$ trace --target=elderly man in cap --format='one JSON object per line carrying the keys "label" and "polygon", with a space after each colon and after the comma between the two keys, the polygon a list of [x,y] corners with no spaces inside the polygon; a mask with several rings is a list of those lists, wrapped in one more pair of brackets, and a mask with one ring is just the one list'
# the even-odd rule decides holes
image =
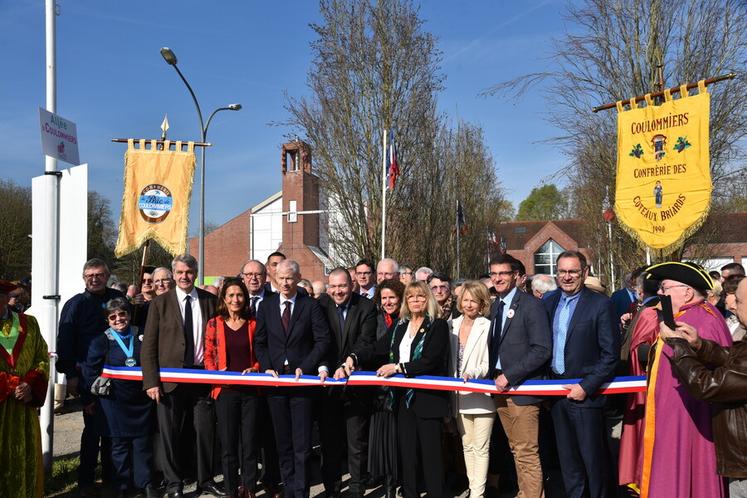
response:
{"label": "elderly man in cap", "polygon": [[[697,400],[689,394],[676,375],[668,359],[674,355],[672,346],[659,337],[649,353],[648,385],[643,443],[641,497],[672,498],[704,497],[715,498],[726,496],[724,481],[717,473],[716,457],[711,426],[711,409],[707,402]],[[731,346],[732,339],[726,323],[717,309],[706,301],[707,291],[713,287],[713,280],[703,268],[693,263],[669,262],[651,266],[647,270],[651,277],[661,281],[659,295],[670,297],[675,320],[696,328],[701,336],[722,346]]]}

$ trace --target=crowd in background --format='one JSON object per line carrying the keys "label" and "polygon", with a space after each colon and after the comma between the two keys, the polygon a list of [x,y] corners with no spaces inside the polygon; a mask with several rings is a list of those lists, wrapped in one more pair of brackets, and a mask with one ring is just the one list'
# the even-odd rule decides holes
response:
{"label": "crowd in background", "polygon": [[[550,473],[559,471],[566,496],[737,497],[745,495],[744,383],[747,367],[740,347],[747,319],[747,287],[742,266],[734,262],[711,274],[694,264],[671,262],[640,268],[625,276],[625,286],[608,296],[603,282],[592,275],[583,253],[566,251],[556,260],[556,276],[527,274],[521,262],[505,253],[494,258],[482,279],[453,281],[443,273],[386,259],[333,269],[322,282],[303,280],[300,266],[277,251],[264,262],[249,259],[236,275],[218,279],[203,288],[195,287],[198,261],[187,255],[175,257],[170,268],[147,269],[139,285],[117,287],[105,262],[93,258],[83,266],[84,291],[63,305],[57,344],[57,371],[66,374],[68,393],[79,397],[84,408],[77,487],[81,496],[111,495],[182,496],[185,483],[196,482],[198,491],[219,496],[309,496],[310,460],[318,443],[325,496],[362,496],[371,488],[382,487],[386,496],[497,496],[508,489],[523,497],[544,497]],[[386,387],[259,387],[161,382],[159,372],[163,367],[343,379],[362,369],[382,377],[423,375],[492,380],[498,394]],[[31,420],[39,399],[31,393],[34,375],[47,381],[43,363],[25,384],[21,376],[0,401],[0,409],[19,402]],[[34,325],[11,300],[19,285],[0,286],[4,348],[18,316],[29,331]],[[607,397],[598,391],[616,375],[648,375],[648,391]],[[515,395],[511,388],[536,380],[554,380],[568,391],[564,396]],[[102,376],[103,366],[142,368],[142,381],[112,379]],[[18,496],[38,496],[39,469],[18,482]],[[621,420],[619,452],[609,429]],[[100,456],[104,489],[95,486],[95,471]],[[676,323],[664,324],[670,306]]]}

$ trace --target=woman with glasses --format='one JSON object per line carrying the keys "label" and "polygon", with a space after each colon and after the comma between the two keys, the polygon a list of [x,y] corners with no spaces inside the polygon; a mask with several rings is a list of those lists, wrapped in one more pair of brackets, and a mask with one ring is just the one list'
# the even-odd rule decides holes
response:
{"label": "woman with glasses", "polygon": [[[380,365],[376,372],[380,377],[390,377],[396,374],[402,374],[408,377],[427,375],[448,376],[449,338],[448,324],[445,320],[436,318],[440,309],[427,284],[417,281],[406,286],[398,320],[392,334],[388,334],[379,339],[374,347],[358,352],[349,360],[365,369],[371,366]],[[448,393],[434,390],[407,388],[391,389],[386,403],[397,413],[397,429],[402,475],[404,498],[415,498],[419,496],[417,485],[419,463],[424,477],[427,493],[430,498],[444,497],[444,472],[441,443],[442,420],[449,415]]]}
{"label": "woman with glasses", "polygon": [[[253,498],[257,480],[257,436],[256,432],[258,401],[256,388],[251,386],[214,386],[210,396],[216,400],[217,427],[220,438],[225,492],[232,497],[243,498]],[[247,297],[249,293],[242,280],[235,278],[225,279],[219,295],[217,315],[206,323],[204,362],[207,370],[215,370],[246,373],[259,371],[259,364],[255,355],[253,343],[256,321],[250,310]],[[239,467],[241,471],[241,485],[239,485]]]}
{"label": "woman with glasses", "polygon": [[151,485],[152,446],[151,437],[153,430],[153,401],[144,393],[142,381],[103,379],[101,375],[104,365],[133,367],[140,366],[140,353],[142,338],[137,327],[131,326],[131,306],[125,298],[114,298],[106,303],[105,311],[109,326],[105,333],[94,339],[90,346],[87,361],[81,368],[86,389],[97,396],[98,402],[95,406],[96,421],[102,436],[111,437],[112,451],[112,460],[115,472],[114,482],[117,487],[118,496],[126,496],[130,485],[130,474],[134,479],[134,487],[144,491],[148,497],[158,496],[155,487]]}

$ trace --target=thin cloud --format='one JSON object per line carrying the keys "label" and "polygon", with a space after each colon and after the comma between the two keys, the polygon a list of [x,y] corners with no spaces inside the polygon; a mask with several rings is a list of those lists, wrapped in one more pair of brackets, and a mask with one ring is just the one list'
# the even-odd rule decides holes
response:
{"label": "thin cloud", "polygon": [[535,5],[528,9],[509,18],[498,24],[477,38],[472,40],[459,49],[445,57],[444,58],[444,63],[448,62],[456,58],[480,44],[482,40],[492,35],[498,31],[516,22],[522,18],[543,7],[552,2],[552,0],[545,0],[540,3]]}

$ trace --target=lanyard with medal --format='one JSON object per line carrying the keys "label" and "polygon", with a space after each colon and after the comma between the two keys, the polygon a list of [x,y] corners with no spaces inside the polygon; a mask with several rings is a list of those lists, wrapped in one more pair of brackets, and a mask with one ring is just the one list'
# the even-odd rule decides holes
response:
{"label": "lanyard with medal", "polygon": [[119,346],[126,356],[125,365],[128,367],[134,367],[137,363],[134,357],[134,335],[130,334],[129,337],[130,339],[128,348],[126,348],[123,341],[120,337],[117,331],[112,330],[112,334]]}

